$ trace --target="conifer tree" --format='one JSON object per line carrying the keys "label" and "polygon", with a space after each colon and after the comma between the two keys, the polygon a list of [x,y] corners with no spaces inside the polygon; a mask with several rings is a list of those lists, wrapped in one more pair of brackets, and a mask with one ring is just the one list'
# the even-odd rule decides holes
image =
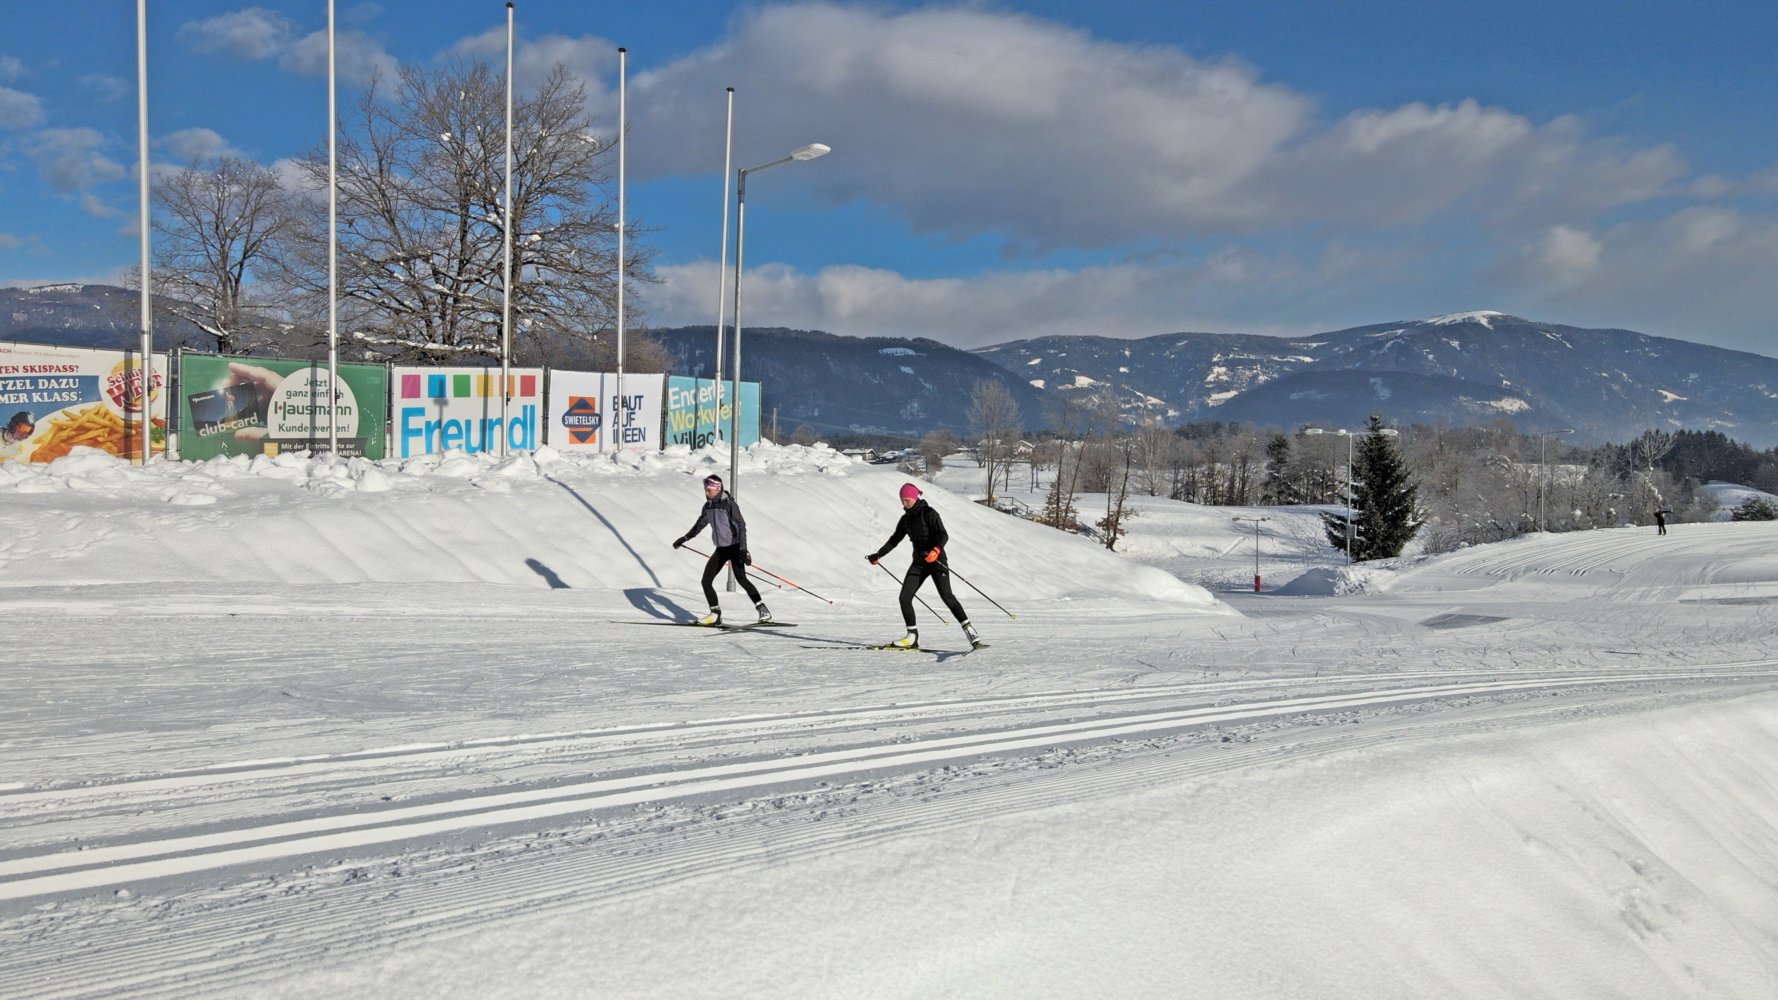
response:
{"label": "conifer tree", "polygon": [[[1392,438],[1379,433],[1385,428],[1380,416],[1373,413],[1355,446],[1353,466],[1353,518],[1351,526],[1352,559],[1356,562],[1397,556],[1424,524],[1417,508],[1417,484],[1413,482]],[[1343,551],[1348,545],[1348,518],[1339,514],[1323,514],[1324,526],[1329,542]]]}
{"label": "conifer tree", "polygon": [[1286,435],[1279,433],[1273,436],[1266,446],[1266,470],[1262,488],[1261,503],[1267,505],[1283,505],[1302,503],[1300,492],[1293,481],[1294,471],[1291,466],[1291,441]]}

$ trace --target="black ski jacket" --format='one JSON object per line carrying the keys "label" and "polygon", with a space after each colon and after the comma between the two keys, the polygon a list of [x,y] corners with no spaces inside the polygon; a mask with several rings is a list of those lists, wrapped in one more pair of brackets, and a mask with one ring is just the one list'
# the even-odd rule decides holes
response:
{"label": "black ski jacket", "polygon": [[906,511],[899,521],[895,532],[876,554],[875,558],[880,559],[899,544],[905,537],[911,539],[916,562],[923,561],[926,553],[936,547],[942,551],[949,539],[939,513],[921,498]]}
{"label": "black ski jacket", "polygon": [[745,552],[748,548],[746,525],[738,504],[725,489],[714,498],[706,501],[696,522],[680,540],[683,543],[698,535],[706,525],[711,526],[713,543],[718,547],[736,546]]}

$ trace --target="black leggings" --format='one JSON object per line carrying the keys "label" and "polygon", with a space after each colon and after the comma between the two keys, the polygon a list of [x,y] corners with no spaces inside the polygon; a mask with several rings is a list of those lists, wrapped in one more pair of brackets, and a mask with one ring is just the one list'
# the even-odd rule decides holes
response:
{"label": "black leggings", "polygon": [[949,569],[939,564],[915,561],[906,573],[900,593],[900,603],[906,626],[912,629],[916,624],[914,605],[915,594],[926,579],[931,578],[943,602],[961,624],[969,618],[952,592]]}
{"label": "black leggings", "polygon": [[702,587],[710,607],[718,607],[718,595],[712,584],[724,565],[732,562],[739,582],[752,601],[756,604],[761,603],[761,595],[746,575],[746,566],[739,546],[717,546],[707,562],[702,578]]}

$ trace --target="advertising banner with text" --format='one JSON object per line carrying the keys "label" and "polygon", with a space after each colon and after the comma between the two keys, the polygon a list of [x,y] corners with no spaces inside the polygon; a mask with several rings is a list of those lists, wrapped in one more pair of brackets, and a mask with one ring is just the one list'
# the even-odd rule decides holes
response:
{"label": "advertising banner with text", "polygon": [[276,454],[287,451],[325,452],[330,446],[330,426],[337,437],[339,455],[384,458],[387,369],[381,365],[339,363],[340,387],[330,394],[328,366],[323,362],[251,357],[228,357],[187,353],[180,360],[180,458],[198,462],[217,456]]}
{"label": "advertising banner with text", "polygon": [[659,374],[626,374],[623,381],[622,420],[615,419],[619,393],[616,374],[551,370],[549,386],[549,426],[547,444],[559,450],[610,452],[622,450],[658,450],[661,446],[661,410],[664,376]]}
{"label": "advertising banner with text", "polygon": [[[725,381],[719,385],[712,380],[673,376],[668,378],[668,395],[666,413],[666,443],[685,444],[695,449],[729,437],[732,413],[727,400],[730,383]],[[738,389],[741,402],[739,440],[742,448],[759,441],[760,417],[760,383],[742,381]]]}
{"label": "advertising banner with text", "polygon": [[[0,461],[48,462],[67,455],[73,447],[91,447],[122,457],[140,457],[139,433],[141,377],[140,352],[111,351],[0,342],[0,436]],[[158,353],[153,359],[150,395],[150,446],[154,453],[165,449],[167,357]]]}
{"label": "advertising banner with text", "polygon": [[540,430],[543,372],[541,368],[510,368],[506,419],[510,424],[503,428],[502,401],[498,390],[501,372],[498,367],[399,367],[394,368],[393,437],[396,457],[404,458],[456,449],[468,452],[499,451],[503,433],[507,450],[534,450],[542,441]]}

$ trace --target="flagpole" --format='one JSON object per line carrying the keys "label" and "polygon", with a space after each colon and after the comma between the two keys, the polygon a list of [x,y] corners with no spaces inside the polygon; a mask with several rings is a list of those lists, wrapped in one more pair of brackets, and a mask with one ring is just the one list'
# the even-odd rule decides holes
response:
{"label": "flagpole", "polygon": [[[501,429],[500,454],[505,456],[510,438],[509,414],[512,309],[511,296],[513,276],[513,203],[512,186],[513,150],[513,2],[506,3],[507,22],[506,53],[504,222],[504,260],[500,396],[501,402]],[[483,449],[488,449],[484,438]]]}
{"label": "flagpole", "polygon": [[150,220],[150,179],[147,80],[147,47],[146,0],[137,0],[138,108],[138,139],[140,279],[140,308],[141,352],[139,374],[139,430],[141,464],[146,467],[151,460],[153,354],[153,331]]}
{"label": "flagpole", "polygon": [[[734,88],[730,86],[727,90],[727,122],[723,176],[721,239],[719,255],[719,280],[715,359],[713,371],[713,421],[714,431],[712,443],[720,442],[723,436],[720,405],[723,398],[722,377],[724,358],[724,324],[726,301],[727,242],[729,217],[729,174],[732,168],[732,147]],[[694,426],[693,433],[695,439],[696,430]]]}
{"label": "flagpole", "polygon": [[624,432],[628,424],[624,385],[626,339],[625,292],[626,262],[626,186],[627,98],[627,48],[619,47],[618,52],[620,59],[620,114],[618,144],[619,155],[617,246],[617,404],[614,412],[618,422],[616,451],[624,448]]}
{"label": "flagpole", "polygon": [[338,456],[337,409],[340,397],[338,376],[337,255],[337,122],[334,0],[328,0],[328,174],[329,212],[328,253],[328,385],[329,449],[331,454]]}

